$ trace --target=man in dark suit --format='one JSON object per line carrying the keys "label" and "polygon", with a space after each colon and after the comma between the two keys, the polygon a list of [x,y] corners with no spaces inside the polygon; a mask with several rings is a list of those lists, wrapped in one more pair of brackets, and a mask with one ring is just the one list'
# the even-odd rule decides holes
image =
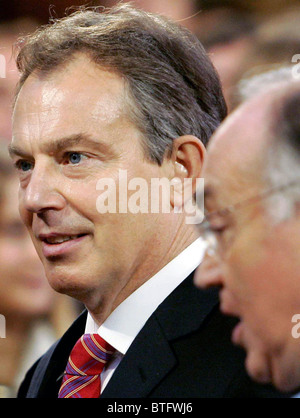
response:
{"label": "man in dark suit", "polygon": [[[207,293],[193,288],[192,276],[203,255],[203,243],[196,235],[191,214],[197,184],[205,154],[205,143],[227,113],[218,77],[199,42],[187,31],[168,20],[123,5],[104,13],[81,11],[51,25],[31,36],[22,47],[17,60],[21,76],[15,100],[13,134],[10,152],[20,176],[20,213],[29,230],[52,287],[81,301],[88,309],[60,340],[29,372],[20,390],[20,397],[114,397],[187,397],[258,396],[257,387],[248,381],[243,368],[243,353],[231,345],[229,336],[233,321],[225,318],[218,312],[218,298],[214,292]],[[89,371],[95,360],[103,367],[93,374]],[[88,352],[90,357],[79,365]]]}
{"label": "man in dark suit", "polygon": [[[293,68],[285,68],[256,76],[248,82],[252,94],[224,123],[214,135],[210,143],[204,168],[205,186],[209,192],[207,202],[207,221],[202,224],[211,245],[199,268],[196,283],[203,288],[214,286],[221,288],[221,311],[240,318],[232,334],[233,342],[243,347],[247,353],[246,366],[250,377],[262,383],[270,382],[281,391],[296,391],[300,397],[300,322],[300,265],[299,260],[300,236],[300,83],[294,75]],[[219,162],[226,149],[227,156]]]}

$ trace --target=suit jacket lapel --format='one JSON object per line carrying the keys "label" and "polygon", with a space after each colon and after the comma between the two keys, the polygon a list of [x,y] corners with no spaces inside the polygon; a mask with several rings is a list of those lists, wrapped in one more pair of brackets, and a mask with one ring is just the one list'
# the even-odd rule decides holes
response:
{"label": "suit jacket lapel", "polygon": [[193,282],[194,276],[193,272],[187,279],[183,281],[181,285],[160,305],[155,314],[163,329],[167,339],[170,341],[184,336],[199,329],[204,320],[219,303],[218,290],[215,288],[204,290],[196,288]]}
{"label": "suit jacket lapel", "polygon": [[159,323],[156,318],[152,316],[137,337],[122,360],[101,396],[103,398],[142,397],[146,397],[165,375],[173,368],[176,363],[176,359],[162,330]]}
{"label": "suit jacket lapel", "polygon": [[218,303],[218,293],[216,290],[204,291],[197,289],[193,283],[193,275],[191,275],[163,302],[157,310],[150,318],[136,338],[121,362],[101,396],[102,398],[143,397],[147,397],[151,392],[168,373],[176,366],[177,360],[170,345],[170,341],[181,337],[197,330],[210,312],[215,308]]}

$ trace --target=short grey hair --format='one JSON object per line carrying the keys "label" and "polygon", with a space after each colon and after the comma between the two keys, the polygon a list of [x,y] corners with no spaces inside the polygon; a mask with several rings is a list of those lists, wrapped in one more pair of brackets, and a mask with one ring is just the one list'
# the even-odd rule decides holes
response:
{"label": "short grey hair", "polygon": [[291,187],[287,187],[279,193],[275,194],[268,204],[274,220],[280,222],[294,215],[296,207],[300,202],[300,83],[283,90],[275,99],[270,110],[271,123],[270,127],[271,139],[271,144],[268,148],[266,166],[266,182],[269,188],[275,188],[281,185],[293,184]]}
{"label": "short grey hair", "polygon": [[[266,209],[275,223],[283,221],[293,215],[296,205],[300,202],[300,84],[293,72],[293,66],[277,66],[269,66],[259,69],[256,68],[257,73],[251,76],[245,77],[238,83],[237,90],[238,97],[240,104],[248,101],[257,96],[273,92],[274,96],[274,100],[267,112],[266,124],[268,124],[271,140],[267,148],[265,161],[266,163],[263,172],[263,182],[266,189],[275,190],[280,189],[266,200]],[[298,178],[299,184],[295,184],[291,187],[282,188],[280,187],[294,182]]]}
{"label": "short grey hair", "polygon": [[288,84],[297,80],[294,76],[293,70],[293,66],[287,66],[269,65],[266,67],[255,68],[256,73],[251,75],[246,76],[240,80],[240,81],[237,85],[237,94],[238,102],[241,103],[254,97],[268,89],[274,88],[278,88],[278,85]]}

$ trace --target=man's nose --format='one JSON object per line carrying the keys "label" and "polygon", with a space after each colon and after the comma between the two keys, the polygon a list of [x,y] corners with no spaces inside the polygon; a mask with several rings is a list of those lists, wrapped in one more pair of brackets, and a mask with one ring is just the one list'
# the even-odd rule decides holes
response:
{"label": "man's nose", "polygon": [[40,167],[36,165],[33,170],[29,182],[26,187],[23,197],[23,206],[25,210],[34,213],[40,213],[46,210],[52,209],[53,210],[60,210],[64,208],[65,204],[65,200],[59,189],[60,189],[61,185],[55,175],[44,167]]}
{"label": "man's nose", "polygon": [[219,256],[216,254],[210,254],[207,250],[203,260],[197,269],[194,280],[196,287],[206,288],[214,286],[222,286],[223,284],[222,267],[222,263]]}

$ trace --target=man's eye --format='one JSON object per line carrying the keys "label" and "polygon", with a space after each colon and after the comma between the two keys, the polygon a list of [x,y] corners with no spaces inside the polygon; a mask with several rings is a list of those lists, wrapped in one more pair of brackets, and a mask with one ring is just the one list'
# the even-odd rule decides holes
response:
{"label": "man's eye", "polygon": [[21,171],[22,172],[27,172],[31,170],[33,166],[33,164],[28,161],[24,160],[21,160],[16,163],[16,165],[17,169]]}
{"label": "man's eye", "polygon": [[69,163],[73,165],[79,164],[85,157],[83,154],[76,152],[69,152],[66,159],[67,161],[67,163]]}

